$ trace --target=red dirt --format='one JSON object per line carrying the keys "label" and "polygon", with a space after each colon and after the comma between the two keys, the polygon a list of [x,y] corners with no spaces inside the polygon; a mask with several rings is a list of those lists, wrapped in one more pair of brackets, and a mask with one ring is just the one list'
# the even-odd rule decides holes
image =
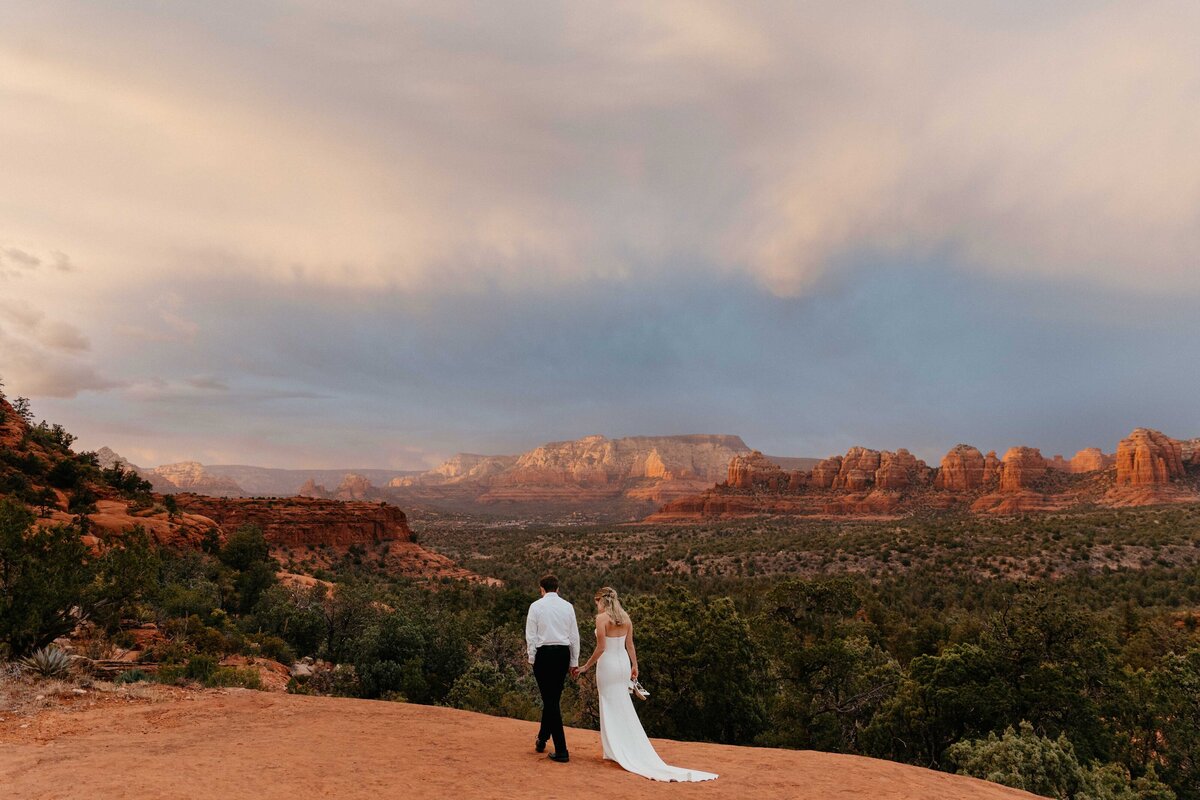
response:
{"label": "red dirt", "polygon": [[569,730],[573,762],[559,766],[532,752],[536,724],[440,708],[392,703],[225,690],[145,705],[118,705],[73,712],[45,712],[0,749],[0,782],[6,798],[57,800],[68,798],[127,797],[154,800],[209,798],[289,800],[300,797],[376,800],[380,798],[530,799],[604,797],[608,800],[656,797],[748,798],[915,800],[950,798],[965,800],[1014,800],[1035,796],[982,781],[884,761],[834,754],[661,741],[655,743],[667,762],[719,772],[720,780],[698,784],[656,784],[601,760],[597,732]]}

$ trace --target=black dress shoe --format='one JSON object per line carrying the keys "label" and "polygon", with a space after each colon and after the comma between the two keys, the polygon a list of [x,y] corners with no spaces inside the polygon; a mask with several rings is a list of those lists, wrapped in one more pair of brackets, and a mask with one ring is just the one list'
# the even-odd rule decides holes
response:
{"label": "black dress shoe", "polygon": [[545,751],[546,744],[546,740],[540,739],[535,739],[535,750],[537,753],[541,753]]}
{"label": "black dress shoe", "polygon": [[565,763],[569,762],[569,754],[562,754],[561,756],[555,752],[551,752],[548,756],[548,759],[560,763]]}

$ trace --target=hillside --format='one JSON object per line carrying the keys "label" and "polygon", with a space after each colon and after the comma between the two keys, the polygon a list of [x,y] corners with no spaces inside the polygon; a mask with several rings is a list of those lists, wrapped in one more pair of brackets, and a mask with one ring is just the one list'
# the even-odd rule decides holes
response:
{"label": "hillside", "polygon": [[719,772],[718,781],[702,784],[657,784],[602,761],[596,731],[568,730],[573,761],[566,765],[553,764],[532,751],[536,724],[436,707],[368,701],[235,691],[202,693],[151,704],[127,704],[67,712],[44,712],[23,728],[0,720],[0,783],[11,797],[51,799],[85,797],[223,798],[252,797],[262,800],[293,800],[298,797],[335,797],[339,800],[454,797],[461,800],[594,797],[616,800],[653,797],[754,798],[901,800],[952,798],[959,800],[1016,800],[1034,795],[978,780],[875,759],[815,752],[655,741],[667,762]]}
{"label": "hillside", "polygon": [[[294,497],[266,500],[212,496],[241,492],[228,478],[211,476],[199,463],[186,463],[166,472],[144,473],[107,447],[96,453],[76,453],[71,447],[74,438],[59,426],[30,424],[30,418],[0,396],[0,498],[10,497],[37,511],[38,526],[75,525],[86,543],[97,551],[138,526],[151,535],[158,544],[198,548],[208,536],[223,540],[242,525],[253,524],[262,529],[275,557],[289,565],[290,549],[321,553],[306,557],[315,569],[354,548],[377,559],[385,573],[413,578],[483,580],[415,542],[404,511],[387,503]],[[211,494],[181,492],[181,484],[210,489]],[[173,474],[168,493],[155,490]]]}

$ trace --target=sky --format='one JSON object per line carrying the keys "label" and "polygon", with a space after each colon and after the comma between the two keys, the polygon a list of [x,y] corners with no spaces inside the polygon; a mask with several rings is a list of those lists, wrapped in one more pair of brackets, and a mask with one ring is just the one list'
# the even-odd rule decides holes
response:
{"label": "sky", "polygon": [[107,445],[143,466],[182,460],[289,467],[427,468],[454,452],[516,453],[546,441],[581,437],[729,432],[774,455],[826,456],[855,445],[908,449],[934,463],[958,441],[997,451],[1021,443],[1068,455],[1088,445],[1108,449],[1137,425],[1200,437],[1200,5],[1193,2],[622,2],[223,2],[0,2],[0,375],[10,396],[30,396],[36,415],[65,424],[88,450]]}

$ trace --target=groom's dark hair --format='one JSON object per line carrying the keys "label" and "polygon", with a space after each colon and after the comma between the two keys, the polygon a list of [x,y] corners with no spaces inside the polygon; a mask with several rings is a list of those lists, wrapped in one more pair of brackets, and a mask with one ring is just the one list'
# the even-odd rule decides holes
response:
{"label": "groom's dark hair", "polygon": [[542,589],[543,589],[547,592],[556,592],[559,587],[559,579],[553,574],[547,574],[541,578],[539,582]]}

